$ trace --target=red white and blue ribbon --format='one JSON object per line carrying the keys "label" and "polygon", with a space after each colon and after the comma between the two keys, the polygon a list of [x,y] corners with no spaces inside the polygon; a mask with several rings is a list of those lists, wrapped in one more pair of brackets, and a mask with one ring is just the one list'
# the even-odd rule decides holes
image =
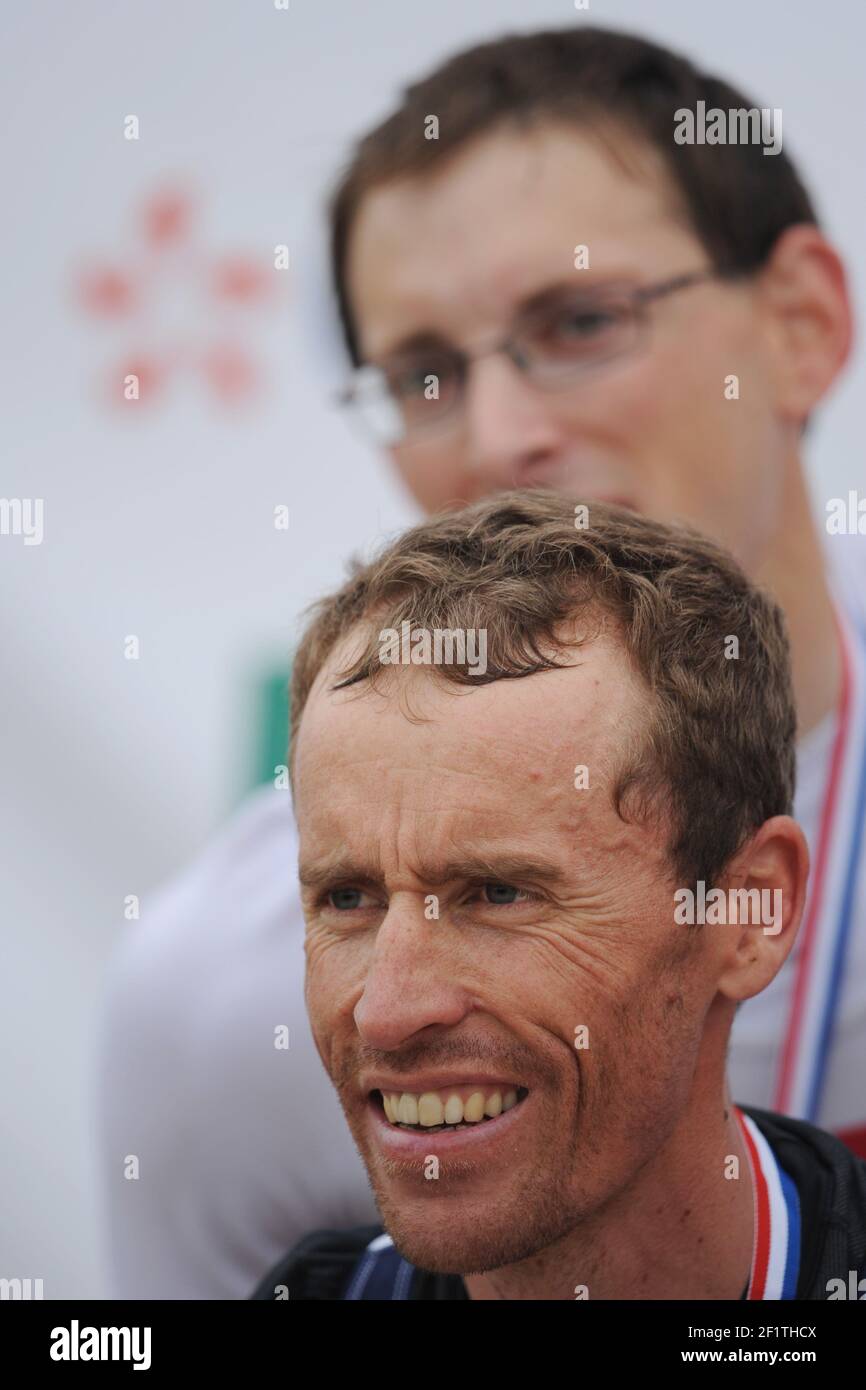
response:
{"label": "red white and blue ribbon", "polygon": [[818,1119],[843,978],[845,958],[855,915],[857,879],[866,826],[866,640],[838,602],[836,612],[842,658],[842,688],[838,717],[816,841],[813,850],[809,888],[784,1042],[780,1050],[773,1105],[776,1111],[813,1122]]}
{"label": "red white and blue ribbon", "polygon": [[740,1123],[749,1159],[754,1197],[754,1234],[751,1270],[746,1299],[751,1300],[793,1300],[796,1296],[800,1257],[800,1216],[798,1192],[792,1178],[780,1167],[768,1142],[752,1119],[734,1106],[735,1113]]}

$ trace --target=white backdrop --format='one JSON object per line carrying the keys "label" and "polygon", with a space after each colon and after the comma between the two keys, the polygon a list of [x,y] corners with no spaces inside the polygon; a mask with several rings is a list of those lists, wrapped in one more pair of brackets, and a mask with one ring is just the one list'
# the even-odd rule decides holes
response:
{"label": "white backdrop", "polygon": [[[298,311],[316,270],[310,219],[352,136],[385,112],[402,84],[457,47],[510,30],[588,21],[634,28],[693,54],[770,107],[783,107],[786,146],[802,166],[827,225],[849,260],[862,311],[860,236],[866,217],[862,152],[866,107],[862,74],[866,11],[847,0],[729,0],[723,7],[686,0],[592,0],[588,14],[561,0],[435,0],[292,0],[286,13],[267,0],[79,0],[68,6],[5,2],[0,23],[2,137],[4,164],[0,495],[45,498],[43,544],[2,535],[2,837],[0,1015],[3,1030],[0,1133],[0,1277],[44,1277],[46,1297],[100,1297],[105,1289],[92,1149],[92,1032],[111,944],[124,928],[123,898],[147,890],[192,854],[231,809],[250,767],[253,682],[285,659],[300,608],[340,578],[347,554],[404,524],[414,514],[379,461],[361,449],[327,403],[308,324]],[[108,408],[99,384],[124,354],[196,349],[223,333],[246,344],[267,378],[261,397],[247,408],[227,409],[200,376],[179,368],[154,404]],[[859,353],[810,440],[816,502],[866,484],[861,439],[865,368]],[[240,251],[269,265],[278,242],[290,246],[291,270],[275,280],[278,299],[233,309],[207,291],[207,268],[222,255]],[[196,197],[187,262],[151,256],[149,265],[168,269],[146,286],[143,206],[169,184]],[[81,265],[114,266],[140,287],[144,307],[110,320],[87,308],[78,291]],[[134,633],[142,643],[139,661],[124,660],[124,638]],[[290,506],[289,532],[274,531],[273,507]],[[130,113],[141,123],[137,142],[122,137]]]}

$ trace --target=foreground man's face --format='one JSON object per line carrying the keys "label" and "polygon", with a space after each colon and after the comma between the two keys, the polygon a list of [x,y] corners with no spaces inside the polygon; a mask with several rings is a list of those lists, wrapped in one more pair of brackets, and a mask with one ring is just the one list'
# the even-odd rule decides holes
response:
{"label": "foreground man's face", "polygon": [[[473,688],[440,685],[415,669],[373,692],[362,685],[331,694],[334,668],[318,681],[302,718],[297,749],[296,790],[302,880],[307,924],[307,1001],[316,1044],[338,1092],[388,1229],[408,1259],[426,1269],[467,1273],[513,1263],[549,1245],[625,1187],[669,1135],[689,1096],[713,983],[703,955],[673,923],[672,888],[661,828],[626,825],[610,806],[610,786],[628,743],[645,715],[647,699],[618,647],[602,639],[572,655],[569,669]],[[382,1093],[422,1100],[420,1115],[404,1100],[403,1119],[456,1118],[459,1100],[467,1118],[456,1128],[398,1128],[383,1109]],[[469,1099],[479,1094],[495,1117],[477,1120]],[[589,766],[589,789],[574,789],[576,765]]]}
{"label": "foreground man's face", "polygon": [[[752,288],[709,283],[675,295],[650,309],[651,327],[645,349],[607,364],[594,374],[555,393],[532,386],[504,356],[484,358],[472,370],[465,412],[453,426],[392,450],[397,467],[416,500],[428,513],[470,502],[508,487],[551,486],[581,500],[618,501],[656,519],[682,518],[719,540],[753,570],[757,568],[778,509],[784,474],[767,349],[767,335]],[[654,151],[615,139],[630,157],[625,169],[603,145],[574,128],[548,125],[528,135],[500,132],[479,138],[432,175],[389,183],[367,195],[360,208],[349,247],[348,287],[365,359],[380,362],[417,334],[469,351],[495,343],[507,332],[518,305],[549,289],[652,284],[708,265],[708,255],[677,209],[674,195]],[[740,378],[740,399],[725,399],[725,382],[732,373]],[[589,247],[589,269],[574,269],[575,246]]]}

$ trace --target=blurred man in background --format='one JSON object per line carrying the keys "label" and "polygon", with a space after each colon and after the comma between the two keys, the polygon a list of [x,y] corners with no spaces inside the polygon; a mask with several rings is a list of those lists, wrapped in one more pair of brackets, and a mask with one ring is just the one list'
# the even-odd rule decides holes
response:
{"label": "blurred man in background", "polygon": [[[735,1100],[811,1119],[866,1153],[866,873],[861,872],[866,796],[866,667],[859,596],[845,563],[825,555],[809,505],[801,455],[805,428],[850,352],[851,320],[843,268],[784,149],[758,139],[681,142],[684,112],[749,110],[755,103],[666,49],[618,33],[582,28],[506,39],[462,53],[408,90],[398,111],[359,142],[330,209],[333,269],[341,323],[354,372],[345,394],[424,512],[450,508],[506,488],[544,485],[583,501],[612,500],[654,518],[686,520],[724,544],[783,605],[789,624],[800,735],[796,813],[813,855],[810,895],[797,947],[769,989],[740,1009],[734,1028],[730,1072]],[[108,1187],[117,1292],[142,1297],[242,1297],[303,1231],[373,1220],[374,1209],[363,1169],[311,1041],[303,1003],[303,922],[295,879],[296,841],[288,791],[258,793],[202,858],[166,890],[131,932],[116,963],[104,1034],[102,1149]],[[140,1156],[140,1181],[124,1181],[128,1154]]]}

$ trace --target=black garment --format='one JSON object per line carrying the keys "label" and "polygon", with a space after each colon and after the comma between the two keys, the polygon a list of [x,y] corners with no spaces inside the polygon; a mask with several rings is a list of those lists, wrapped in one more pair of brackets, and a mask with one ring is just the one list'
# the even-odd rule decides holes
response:
{"label": "black garment", "polygon": [[[806,1123],[749,1107],[739,1107],[757,1124],[778,1160],[797,1186],[800,1204],[801,1242],[796,1300],[827,1300],[830,1279],[842,1279],[847,1289],[851,1271],[859,1278],[866,1276],[866,1162],[856,1157],[840,1140]],[[366,1226],[345,1230],[317,1230],[306,1236],[276,1265],[251,1296],[259,1300],[277,1299],[276,1286],[286,1286],[291,1300],[342,1300],[368,1244],[383,1232],[382,1226]],[[437,1274],[415,1268],[407,1296],[412,1299],[469,1299],[461,1276]]]}

